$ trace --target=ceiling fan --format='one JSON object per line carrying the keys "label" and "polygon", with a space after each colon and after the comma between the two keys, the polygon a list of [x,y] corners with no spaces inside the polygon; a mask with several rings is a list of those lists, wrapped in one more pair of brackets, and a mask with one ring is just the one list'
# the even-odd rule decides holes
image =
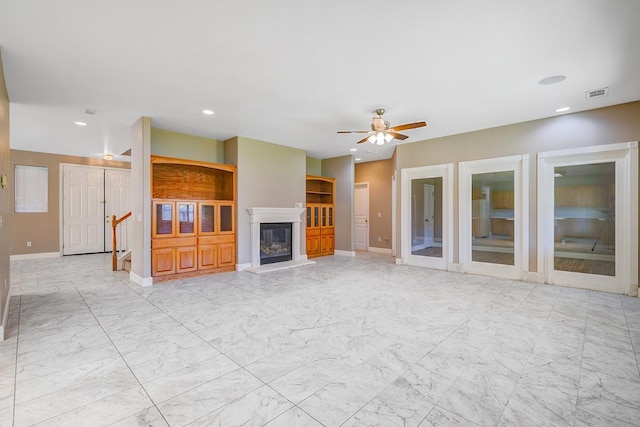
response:
{"label": "ceiling fan", "polygon": [[364,130],[354,131],[338,131],[337,134],[348,133],[353,133],[368,134],[366,137],[357,142],[359,144],[368,141],[373,144],[382,145],[386,142],[390,143],[393,139],[404,140],[409,137],[397,132],[412,129],[427,126],[426,122],[417,122],[390,127],[390,123],[382,118],[382,117],[386,110],[379,108],[375,110],[377,117],[373,117],[371,127],[371,131]]}

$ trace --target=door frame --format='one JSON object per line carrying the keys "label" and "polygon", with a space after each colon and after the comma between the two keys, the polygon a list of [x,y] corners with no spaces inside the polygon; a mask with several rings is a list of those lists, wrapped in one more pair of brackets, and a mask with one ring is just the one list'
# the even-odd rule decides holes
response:
{"label": "door frame", "polygon": [[[60,256],[64,256],[64,197],[65,196],[64,189],[64,170],[65,166],[84,167],[105,170],[131,171],[131,169],[91,165],[71,163],[59,163],[59,198],[58,202],[59,206],[59,250]],[[103,211],[102,216],[105,217],[105,203],[101,203]],[[105,184],[104,173],[103,174],[103,193],[107,190],[104,188]],[[102,194],[104,199],[107,194]],[[103,248],[106,247],[103,241]],[[106,221],[105,223],[105,231],[106,229]]]}
{"label": "door frame", "polygon": [[[423,199],[424,207],[424,215],[427,215],[430,211],[431,215],[431,221],[429,224],[429,228],[425,225],[427,221],[425,220],[423,224],[424,231],[425,247],[429,247],[433,246],[434,242],[434,224],[433,222],[435,206],[434,207],[435,199],[434,193],[436,188],[431,184],[423,184],[424,200]],[[427,231],[428,228],[431,230],[431,234],[429,237]],[[427,188],[430,187],[430,190]],[[426,202],[429,201],[429,204]]]}
{"label": "door frame", "polygon": [[[529,154],[463,162],[459,162],[459,250],[460,262],[465,272],[521,280],[529,268]],[[472,261],[472,174],[499,172],[514,171],[514,265],[505,265]]]}
{"label": "door frame", "polygon": [[[355,182],[354,185],[354,193],[356,190],[356,188],[360,187],[366,189],[366,204],[365,209],[366,215],[365,213],[366,218],[365,222],[366,226],[365,247],[365,251],[369,251],[370,243],[370,220],[369,222],[370,217],[369,206],[370,202],[369,197],[369,182]],[[354,230],[355,228],[355,195],[354,197]],[[355,229],[354,231],[354,250],[355,248]]]}
{"label": "door frame", "polygon": [[[538,199],[537,220],[538,224],[537,261],[538,272],[543,274],[545,283],[637,296],[638,292],[638,233],[629,233],[629,229],[637,229],[638,219],[638,141],[545,152],[538,153]],[[615,162],[615,198],[616,202],[615,215],[615,276],[607,276],[574,272],[558,271],[554,269],[554,206],[555,202],[554,191],[554,170],[556,166],[567,166],[598,163]]]}
{"label": "door frame", "polygon": [[[405,265],[412,265],[445,270],[450,269],[453,261],[453,188],[454,163],[408,168],[402,168],[401,173],[401,203],[400,210],[401,232],[401,263]],[[442,211],[443,222],[442,237],[442,258],[412,255],[411,246],[411,205],[412,201],[411,192],[411,180],[416,179],[428,179],[430,178],[442,178]]]}

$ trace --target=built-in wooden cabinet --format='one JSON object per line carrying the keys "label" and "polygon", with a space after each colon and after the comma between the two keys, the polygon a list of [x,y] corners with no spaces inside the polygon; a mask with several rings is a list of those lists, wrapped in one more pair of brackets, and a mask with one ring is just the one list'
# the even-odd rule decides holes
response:
{"label": "built-in wooden cabinet", "polygon": [[235,205],[236,171],[235,166],[152,156],[152,276],[157,277],[178,277],[182,275],[204,274],[235,270],[236,244],[236,220]]}
{"label": "built-in wooden cabinet", "polygon": [[514,223],[513,219],[501,218],[491,218],[491,231],[492,235],[508,236],[510,241],[514,239]]}
{"label": "built-in wooden cabinet", "polygon": [[331,178],[312,176],[307,176],[306,181],[306,251],[309,258],[334,254],[335,239],[334,226],[335,218],[335,207],[334,203],[335,191],[335,179]]}

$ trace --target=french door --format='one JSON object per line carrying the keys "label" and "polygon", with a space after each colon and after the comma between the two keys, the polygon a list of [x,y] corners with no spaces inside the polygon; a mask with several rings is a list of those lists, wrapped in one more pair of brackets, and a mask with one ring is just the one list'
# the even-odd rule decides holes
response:
{"label": "french door", "polygon": [[544,272],[546,283],[618,293],[636,295],[638,279],[638,232],[638,157],[637,142],[540,153],[538,161],[539,197],[538,220],[540,227],[538,246],[538,272]]}
{"label": "french door", "polygon": [[111,251],[111,215],[120,216],[129,211],[130,202],[129,198],[130,178],[130,171],[87,166],[69,165],[62,165],[62,186],[63,190],[62,213],[63,255],[94,253]]}
{"label": "french door", "polygon": [[453,211],[452,185],[453,179],[453,164],[410,168],[401,170],[401,221],[402,243],[402,263],[412,265],[443,269],[448,269],[453,257],[453,223],[451,219]]}

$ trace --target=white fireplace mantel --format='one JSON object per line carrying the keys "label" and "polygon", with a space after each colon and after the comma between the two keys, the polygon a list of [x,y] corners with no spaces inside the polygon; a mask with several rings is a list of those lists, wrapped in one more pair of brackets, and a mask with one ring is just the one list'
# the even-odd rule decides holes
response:
{"label": "white fireplace mantel", "polygon": [[[288,268],[300,265],[309,264],[314,263],[306,260],[306,256],[301,255],[300,243],[301,237],[300,231],[301,221],[301,216],[305,210],[302,208],[278,208],[255,207],[247,209],[250,214],[251,234],[251,267],[249,270],[255,272],[270,271],[281,268]],[[260,223],[287,223],[292,222],[292,261],[291,261],[260,266]]]}

